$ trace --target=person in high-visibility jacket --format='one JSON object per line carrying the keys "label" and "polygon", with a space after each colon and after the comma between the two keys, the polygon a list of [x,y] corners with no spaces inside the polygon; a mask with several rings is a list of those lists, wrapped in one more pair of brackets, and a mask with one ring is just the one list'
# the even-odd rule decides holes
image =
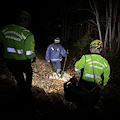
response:
{"label": "person in high-visibility jacket", "polygon": [[[91,42],[90,46],[90,50],[91,54],[87,54],[82,56],[80,60],[75,63],[75,71],[79,73],[81,73],[82,70],[82,75],[80,81],[80,83],[82,83],[89,88],[92,86],[97,85],[98,87],[98,95],[100,89],[103,89],[105,85],[106,86],[109,79],[110,73],[110,67],[108,61],[100,55],[101,51],[102,51],[103,45],[102,41],[98,40],[95,40]],[[99,98],[100,97],[96,98],[99,99]],[[78,74],[77,77],[78,79]]]}
{"label": "person in high-visibility jacket", "polygon": [[[102,49],[103,44],[100,40],[96,40],[92,42],[91,41],[90,48],[91,54],[83,55],[81,59],[75,63],[75,70],[76,72],[80,72],[83,67],[84,69],[84,70],[82,78],[85,81],[90,82],[94,82],[94,78],[93,67],[94,66],[95,77],[96,77],[98,83],[99,83],[103,86],[105,86],[107,83],[109,79],[110,71],[110,67],[108,61],[100,55],[100,53]],[[91,58],[92,55],[92,60]],[[92,64],[93,62],[93,66]],[[101,77],[102,76],[104,77]]]}
{"label": "person in high-visibility jacket", "polygon": [[[0,32],[0,42],[3,41],[4,47],[4,57],[6,61],[8,67],[11,72],[15,78],[17,82],[21,93],[24,93],[31,92],[32,74],[31,60],[35,61],[35,57],[36,55],[34,51],[35,45],[34,37],[32,33],[27,29],[30,23],[31,19],[31,18],[30,14],[26,11],[22,10],[17,15],[17,24],[14,24],[8,25],[2,28],[2,29]],[[23,73],[27,74],[26,75],[26,79],[25,80],[24,75]]]}

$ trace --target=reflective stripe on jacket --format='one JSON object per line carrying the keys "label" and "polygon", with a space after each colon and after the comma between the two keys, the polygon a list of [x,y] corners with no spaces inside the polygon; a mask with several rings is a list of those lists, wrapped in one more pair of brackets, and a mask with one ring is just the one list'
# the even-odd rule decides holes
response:
{"label": "reflective stripe on jacket", "polygon": [[93,68],[92,64],[91,55],[92,55],[94,68],[95,74],[95,76],[97,80],[97,82],[102,83],[102,75],[103,77],[103,85],[105,86],[107,83],[109,79],[110,71],[110,67],[106,59],[101,56],[102,55],[96,54],[92,54],[90,55],[83,55],[81,59],[75,63],[75,71],[80,72],[83,67],[84,69],[84,71],[82,79],[89,82],[94,82]]}
{"label": "reflective stripe on jacket", "polygon": [[34,48],[35,46],[34,37],[30,31],[25,28],[15,24],[10,24],[12,25],[9,25],[3,28],[1,32],[0,33],[0,41],[3,41],[4,45],[4,57],[8,59],[12,59],[21,60],[31,59],[35,57]]}

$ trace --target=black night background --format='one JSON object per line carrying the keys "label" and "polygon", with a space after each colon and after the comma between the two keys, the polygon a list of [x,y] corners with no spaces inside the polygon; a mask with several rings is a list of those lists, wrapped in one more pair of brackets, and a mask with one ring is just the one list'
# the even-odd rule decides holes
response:
{"label": "black night background", "polygon": [[[30,25],[29,30],[33,33],[35,38],[37,42],[41,47],[44,46],[45,46],[52,42],[55,37],[58,36],[60,37],[62,41],[64,41],[62,37],[63,37],[62,34],[63,22],[65,18],[65,16],[68,16],[67,20],[66,22],[70,22],[68,19],[71,19],[71,22],[70,24],[77,24],[88,19],[89,16],[91,16],[91,13],[87,10],[85,10],[90,8],[88,0],[84,2],[83,0],[71,0],[73,1],[65,0],[66,1],[60,0],[43,0],[45,1],[40,1],[40,4],[39,1],[34,2],[32,1],[27,2],[23,1],[18,1],[18,3],[10,2],[4,3],[4,8],[5,9],[1,8],[1,18],[0,27],[2,27],[8,24],[15,23],[15,19],[16,13],[20,10],[26,10],[30,13],[32,17],[32,21]],[[79,8],[84,10],[78,10]]]}
{"label": "black night background", "polygon": [[[6,67],[6,65],[0,47],[0,120],[17,119],[15,120],[22,119],[43,120],[54,119],[59,120],[63,119],[70,120],[90,119],[88,118],[103,119],[101,118],[109,119],[110,118],[119,119],[120,97],[120,38],[120,0],[56,0],[31,1],[21,0],[17,1],[2,1],[0,8],[0,29],[6,25],[16,23],[16,15],[19,10],[26,10],[31,14],[32,20],[30,24],[29,29],[34,36],[36,45],[37,57],[37,61],[33,65],[33,81],[32,85],[33,95],[33,99],[28,101],[21,100],[19,97],[16,85],[14,78]],[[65,71],[74,76],[74,65],[76,61],[80,59],[83,54],[89,53],[89,45],[92,40],[99,39],[101,38],[104,44],[104,49],[102,54],[108,61],[110,65],[111,71],[110,79],[107,86],[105,88],[101,93],[101,98],[98,104],[100,108],[95,111],[87,111],[77,110],[76,103],[69,102],[64,99],[64,89],[63,87],[64,81],[52,80],[48,78],[48,76],[52,70],[51,66],[45,59],[45,53],[47,48],[50,43],[53,43],[56,37],[60,37],[61,43],[64,47],[64,48],[69,50]],[[63,58],[62,65],[65,63]]]}

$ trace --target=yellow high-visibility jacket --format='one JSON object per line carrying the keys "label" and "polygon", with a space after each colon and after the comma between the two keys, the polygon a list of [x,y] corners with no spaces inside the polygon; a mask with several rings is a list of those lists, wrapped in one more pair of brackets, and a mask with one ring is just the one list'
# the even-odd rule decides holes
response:
{"label": "yellow high-visibility jacket", "polygon": [[[75,63],[75,71],[79,72],[80,73],[82,68],[84,68],[84,70],[83,74],[82,79],[89,82],[94,82],[94,78],[93,67],[94,65],[95,78],[96,76],[97,82],[99,82],[101,85],[103,81],[103,85],[104,87],[107,83],[109,79],[110,71],[110,67],[108,61],[99,54],[92,54],[90,55],[83,55],[81,59]],[[91,58],[92,55],[92,59]],[[91,60],[93,59],[93,61]]]}
{"label": "yellow high-visibility jacket", "polygon": [[35,57],[36,56],[34,51],[35,43],[33,34],[28,30],[25,28],[21,26],[14,24],[10,24],[12,25],[5,26],[0,32],[0,42],[3,41],[4,47],[4,57],[8,59],[22,60],[31,59]]}

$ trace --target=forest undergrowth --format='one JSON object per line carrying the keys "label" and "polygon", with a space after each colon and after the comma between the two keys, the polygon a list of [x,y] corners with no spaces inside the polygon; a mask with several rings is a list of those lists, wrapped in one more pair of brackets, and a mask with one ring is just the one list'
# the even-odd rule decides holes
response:
{"label": "forest undergrowth", "polygon": [[[18,93],[17,84],[14,78],[8,69],[3,58],[0,59],[0,109],[1,115],[0,113],[0,118],[5,119],[11,118],[16,119],[16,116],[18,119],[25,118],[30,118],[35,120],[42,119],[46,120],[51,118],[52,119],[56,119],[56,115],[58,120],[59,119],[64,119],[62,118],[71,119],[80,119],[78,118],[84,115],[84,116],[89,118],[91,116],[86,116],[87,112],[82,113],[78,112],[76,103],[69,102],[64,99],[64,90],[63,85],[65,81],[54,79],[49,79],[49,75],[53,72],[52,66],[44,59],[44,52],[39,52],[38,54],[37,52],[37,57],[36,62],[32,64],[33,68],[33,74],[32,89],[33,97],[31,101],[29,100],[25,100],[21,99]],[[119,71],[120,65],[120,55],[115,55],[117,56],[113,59],[109,61],[111,68],[111,72],[110,79],[107,85],[103,91],[101,93],[101,98],[98,104],[100,108],[99,112],[95,113],[92,113],[91,117],[95,117],[99,114],[101,114],[106,115],[107,119],[111,114],[108,113],[116,114],[114,118],[120,113],[119,109],[120,105],[120,69]],[[67,62],[65,71],[70,75],[74,75],[74,65],[73,61],[68,55],[68,60]],[[64,60],[64,58],[62,63],[63,65]]]}

